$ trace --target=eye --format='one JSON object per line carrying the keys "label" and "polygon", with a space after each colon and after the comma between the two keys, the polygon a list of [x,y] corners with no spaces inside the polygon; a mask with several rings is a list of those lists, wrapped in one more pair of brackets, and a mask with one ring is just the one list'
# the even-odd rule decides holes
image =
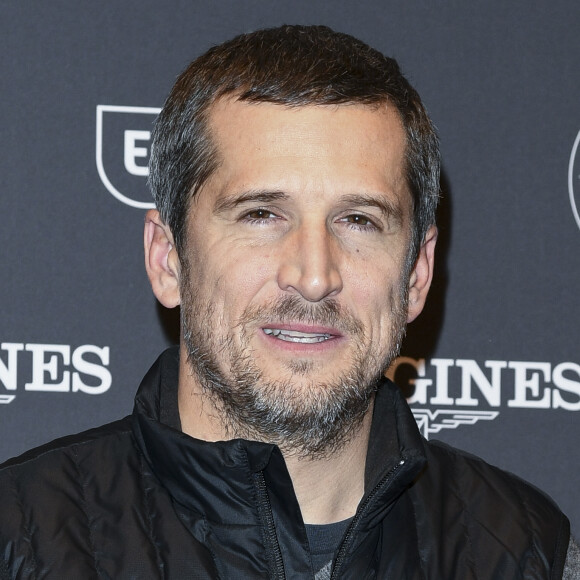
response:
{"label": "eye", "polygon": [[242,219],[247,221],[254,222],[262,222],[277,218],[278,216],[270,211],[266,209],[258,208],[259,209],[254,209],[246,213],[242,216]]}
{"label": "eye", "polygon": [[351,215],[344,218],[347,222],[358,225],[365,226],[369,225],[371,223],[369,219],[364,216],[358,215]]}
{"label": "eye", "polygon": [[347,226],[362,230],[367,230],[378,229],[377,225],[368,217],[364,215],[360,214],[350,214],[338,220],[343,223],[347,224]]}

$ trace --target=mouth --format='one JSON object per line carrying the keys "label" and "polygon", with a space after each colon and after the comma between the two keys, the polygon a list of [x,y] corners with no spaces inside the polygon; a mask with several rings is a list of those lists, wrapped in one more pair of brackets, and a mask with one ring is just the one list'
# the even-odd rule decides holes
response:
{"label": "mouth", "polygon": [[263,328],[263,332],[267,335],[271,336],[276,339],[288,342],[303,344],[314,344],[324,342],[333,338],[333,335],[329,333],[304,332],[293,330],[274,328]]}

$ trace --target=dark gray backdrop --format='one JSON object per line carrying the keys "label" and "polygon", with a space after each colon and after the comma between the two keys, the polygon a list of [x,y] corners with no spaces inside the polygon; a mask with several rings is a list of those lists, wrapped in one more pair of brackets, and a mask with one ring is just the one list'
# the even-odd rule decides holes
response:
{"label": "dark gray backdrop", "polygon": [[[397,369],[397,381],[419,402],[412,404],[424,433],[472,451],[518,474],[549,492],[569,515],[577,536],[580,528],[580,509],[574,492],[580,477],[580,354],[578,350],[580,225],[574,217],[574,203],[580,207],[580,161],[572,156],[580,125],[579,34],[580,4],[571,0],[529,3],[338,1],[138,1],[117,2],[4,2],[0,8],[1,126],[0,154],[1,276],[0,290],[0,460],[60,435],[81,430],[129,413],[137,383],[159,352],[175,338],[175,314],[163,312],[152,297],[142,265],[141,235],[144,210],[118,201],[104,183],[140,203],[148,199],[138,167],[146,163],[147,141],[143,136],[154,116],[146,110],[110,110],[111,106],[159,108],[177,74],[200,52],[234,34],[281,23],[323,23],[358,36],[398,60],[426,103],[440,131],[444,165],[441,235],[435,283],[425,314],[411,327],[403,354],[409,359]],[[97,106],[102,104],[101,149],[97,151]]]}

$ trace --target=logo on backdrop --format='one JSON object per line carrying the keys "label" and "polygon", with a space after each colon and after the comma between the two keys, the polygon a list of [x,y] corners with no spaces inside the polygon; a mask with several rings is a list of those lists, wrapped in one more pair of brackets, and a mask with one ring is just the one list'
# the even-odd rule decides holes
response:
{"label": "logo on backdrop", "polygon": [[132,207],[148,209],[154,207],[150,194],[146,185],[152,124],[161,109],[148,107],[97,105],[96,112],[96,163],[99,175],[104,185],[113,196],[123,203]]}
{"label": "logo on backdrop", "polygon": [[446,429],[454,429],[464,425],[473,425],[480,421],[489,421],[498,417],[504,408],[534,409],[561,409],[569,411],[580,411],[580,363],[564,362],[554,365],[548,362],[512,361],[489,360],[482,363],[469,359],[417,359],[409,357],[399,357],[393,362],[387,376],[399,385],[406,396],[422,434],[427,438]]}
{"label": "logo on backdrop", "polygon": [[0,343],[0,404],[10,404],[22,391],[51,392],[81,392],[97,396],[107,391],[112,383],[112,377],[109,370],[110,348],[91,345],[82,345],[75,348],[68,345],[56,344],[37,344],[9,343]]}
{"label": "logo on backdrop", "polygon": [[568,187],[571,206],[574,217],[579,228],[580,228],[580,153],[579,149],[580,141],[580,131],[579,131],[574,143],[570,157],[568,173]]}

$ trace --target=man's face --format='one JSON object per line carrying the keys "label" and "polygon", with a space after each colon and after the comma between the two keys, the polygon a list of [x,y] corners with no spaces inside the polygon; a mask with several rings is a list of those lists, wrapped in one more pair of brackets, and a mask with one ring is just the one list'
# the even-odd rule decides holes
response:
{"label": "man's face", "polygon": [[288,451],[309,454],[332,450],[347,439],[369,408],[376,383],[397,352],[407,318],[407,278],[405,265],[411,237],[411,202],[404,175],[405,135],[397,112],[385,105],[377,109],[357,105],[287,107],[264,103],[255,104],[228,99],[218,102],[210,112],[210,131],[219,154],[219,168],[199,192],[189,211],[181,280],[183,336],[195,378],[216,404],[233,436],[246,436],[275,442]]}

